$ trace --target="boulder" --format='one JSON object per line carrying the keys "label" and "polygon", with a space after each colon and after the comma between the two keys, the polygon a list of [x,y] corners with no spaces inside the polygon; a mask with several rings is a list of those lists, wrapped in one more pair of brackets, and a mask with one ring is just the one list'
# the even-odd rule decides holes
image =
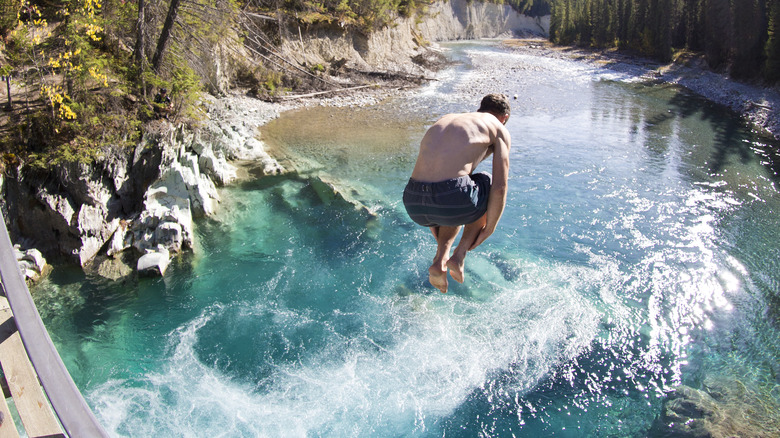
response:
{"label": "boulder", "polygon": [[139,258],[137,264],[137,272],[142,275],[150,275],[163,276],[170,263],[170,255],[168,251],[164,246],[160,245],[156,250],[150,250]]}
{"label": "boulder", "polygon": [[[116,281],[128,278],[135,272],[129,260],[131,257],[126,254],[128,253],[122,253],[112,257],[100,256],[93,260],[91,272],[101,277],[114,281]],[[132,260],[137,266],[137,260],[132,256]]]}
{"label": "boulder", "polygon": [[30,262],[32,268],[39,273],[43,272],[47,264],[45,259],[39,250],[32,248],[34,249],[29,249],[21,253],[21,258],[17,259],[21,261],[26,261]]}
{"label": "boulder", "polygon": [[184,242],[182,226],[176,222],[162,222],[154,229],[154,242],[174,252],[180,252]]}
{"label": "boulder", "polygon": [[707,377],[704,381],[701,389],[684,386],[677,387],[668,397],[663,407],[661,416],[656,420],[650,435],[662,437],[692,438],[707,437],[715,438],[742,437],[763,437],[776,436],[780,430],[780,420],[777,416],[780,406],[771,394],[763,394],[747,387],[742,383],[734,379]]}
{"label": "boulder", "polygon": [[122,220],[109,241],[108,247],[106,253],[108,256],[113,257],[118,254],[131,247],[133,242],[133,236],[128,222],[123,220]]}
{"label": "boulder", "polygon": [[[194,233],[192,216],[190,206],[190,200],[185,189],[183,194],[180,187],[176,187],[177,181],[165,180],[173,185],[168,186],[163,182],[156,183],[147,193],[144,210],[138,220],[133,222],[133,246],[142,254],[161,244],[170,252],[179,252],[184,247],[192,247]],[[173,229],[177,230],[177,237],[173,239],[171,233]],[[165,241],[159,241],[160,236]],[[159,233],[158,228],[162,229]]]}
{"label": "boulder", "polygon": [[266,157],[271,158],[270,157],[265,150],[265,146],[262,142],[255,138],[249,138],[244,142],[240,156],[238,158],[246,160],[262,160],[266,158]]}
{"label": "boulder", "polygon": [[105,206],[101,204],[95,206],[88,204],[82,204],[78,214],[77,225],[78,236],[80,236],[81,246],[74,251],[78,256],[81,266],[85,266],[101,249],[114,233],[119,224],[119,219],[115,218],[111,220],[107,219],[108,212]]}
{"label": "boulder", "polygon": [[115,191],[115,183],[124,184],[127,170],[121,170],[126,161],[105,159],[91,164],[77,163],[64,163],[47,170],[20,168],[15,170],[15,178],[7,180],[5,196],[12,238],[17,241],[26,240],[48,257],[64,255],[71,261],[85,266],[107,242],[116,228],[122,207]]}
{"label": "boulder", "polygon": [[199,155],[198,163],[202,172],[210,177],[221,185],[225,185],[236,179],[237,173],[236,167],[228,163],[224,156],[216,156],[210,146],[203,149]]}
{"label": "boulder", "polygon": [[14,245],[14,252],[21,273],[27,282],[28,281],[34,283],[41,279],[49,271],[49,266],[40,251],[34,248],[23,251],[20,249],[20,245]]}
{"label": "boulder", "polygon": [[216,211],[216,207],[219,201],[219,196],[214,183],[211,179],[206,176],[201,174],[197,178],[195,183],[188,187],[190,194],[193,215],[197,217],[210,216]]}

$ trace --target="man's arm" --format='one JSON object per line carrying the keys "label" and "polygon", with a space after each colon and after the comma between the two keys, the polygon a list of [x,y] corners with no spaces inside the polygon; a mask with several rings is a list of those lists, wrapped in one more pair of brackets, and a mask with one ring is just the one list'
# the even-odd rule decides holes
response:
{"label": "man's arm", "polygon": [[468,250],[473,250],[478,246],[493,233],[502,215],[505,205],[507,193],[509,165],[510,136],[502,126],[494,144],[493,159],[492,161],[493,167],[491,191],[488,200],[488,205],[486,215],[486,224]]}

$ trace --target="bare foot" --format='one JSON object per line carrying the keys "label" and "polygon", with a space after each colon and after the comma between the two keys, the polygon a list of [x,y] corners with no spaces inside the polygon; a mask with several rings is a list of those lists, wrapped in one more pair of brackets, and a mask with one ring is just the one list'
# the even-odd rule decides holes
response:
{"label": "bare foot", "polygon": [[463,284],[464,280],[464,260],[460,260],[460,262],[454,257],[448,260],[446,264],[447,268],[449,268],[449,272],[453,279],[459,283]]}
{"label": "bare foot", "polygon": [[447,278],[447,270],[442,270],[432,265],[429,269],[429,280],[432,285],[437,288],[443,293],[446,293],[448,285]]}

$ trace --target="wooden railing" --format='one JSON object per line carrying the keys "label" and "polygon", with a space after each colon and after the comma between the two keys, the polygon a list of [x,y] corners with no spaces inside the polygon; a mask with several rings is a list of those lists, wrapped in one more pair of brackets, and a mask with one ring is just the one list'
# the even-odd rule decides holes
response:
{"label": "wooden railing", "polygon": [[[0,300],[0,364],[26,433],[31,437],[65,436],[63,432],[71,437],[109,437],[83,398],[58,354],[46,330],[19,269],[2,213],[0,214],[0,284],[9,305],[4,306],[5,299]],[[0,426],[0,437],[19,436],[4,397],[0,406],[3,417]]]}

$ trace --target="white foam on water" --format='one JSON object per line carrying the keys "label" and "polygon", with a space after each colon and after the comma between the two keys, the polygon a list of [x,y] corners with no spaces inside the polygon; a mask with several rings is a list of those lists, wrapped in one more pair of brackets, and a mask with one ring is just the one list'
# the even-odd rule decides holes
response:
{"label": "white foam on water", "polygon": [[[481,391],[495,374],[507,373],[517,391],[529,390],[555,366],[575,356],[595,338],[599,316],[571,285],[557,278],[561,268],[537,277],[534,285],[497,290],[492,300],[480,302],[450,295],[366,296],[365,312],[379,312],[371,319],[382,321],[385,341],[370,339],[364,334],[334,342],[304,361],[277,364],[260,388],[255,382],[239,381],[199,361],[195,350],[199,330],[225,310],[215,305],[205,310],[199,317],[169,335],[173,350],[167,368],[136,381],[113,380],[99,386],[89,395],[99,415],[114,436],[324,436],[419,435],[437,428],[436,421],[453,413],[475,391]],[[265,311],[270,307],[260,302],[257,306]]]}

